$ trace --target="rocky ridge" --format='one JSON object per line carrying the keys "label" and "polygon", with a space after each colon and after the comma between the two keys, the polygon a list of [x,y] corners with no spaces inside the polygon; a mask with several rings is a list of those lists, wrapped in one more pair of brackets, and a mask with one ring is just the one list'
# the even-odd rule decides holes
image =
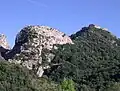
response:
{"label": "rocky ridge", "polygon": [[[60,44],[60,45],[68,43],[71,44],[73,44],[72,40],[66,35],[65,34],[61,32],[56,29],[50,27],[42,26],[27,26],[24,28],[17,34],[15,42],[15,47],[14,45],[13,49],[8,52],[6,52],[4,58],[10,62],[17,63],[15,64],[20,64],[26,67],[30,70],[34,70],[39,77],[43,76],[44,70],[45,69],[51,68],[50,67],[49,63],[50,64],[55,55],[49,52],[50,50],[55,49],[57,49],[56,44]],[[47,50],[48,52],[47,51],[44,55],[44,58],[47,60],[43,60],[43,58],[42,54],[43,50]]]}
{"label": "rocky ridge", "polygon": [[[76,91],[86,90],[95,91],[109,91],[109,87],[115,87],[116,89],[112,91],[117,91],[117,90],[116,85],[114,86],[112,85],[116,84],[119,86],[120,82],[120,76],[119,78],[120,72],[120,54],[119,56],[120,50],[120,39],[113,35],[105,28],[92,24],[88,26],[83,28],[74,34],[73,34],[69,37],[64,34],[65,33],[60,32],[56,29],[44,26],[27,26],[20,31],[16,36],[15,45],[12,50],[6,49],[2,46],[0,46],[0,61],[4,59],[8,60],[11,63],[6,62],[8,63],[5,67],[0,66],[1,70],[2,71],[6,74],[7,72],[7,76],[2,74],[0,77],[3,79],[3,75],[4,76],[5,80],[5,85],[6,81],[11,83],[11,74],[15,79],[13,82],[17,79],[21,84],[21,80],[22,78],[24,84],[26,78],[26,74],[24,80],[19,74],[15,76],[14,73],[9,70],[9,66],[10,64],[12,68],[13,67],[10,63],[20,64],[19,66],[23,68],[25,68],[22,66],[24,66],[30,70],[32,70],[32,72],[28,71],[29,72],[33,74],[34,74],[34,72],[39,76],[37,77],[47,78],[53,81],[56,83],[62,82],[63,80],[67,78],[69,79],[73,79],[73,81],[76,85],[75,84]],[[33,84],[33,87],[37,85],[38,84],[38,88],[43,88],[38,83],[32,81],[33,77],[29,79],[36,85]],[[16,67],[11,69],[14,70],[18,71],[18,67],[14,66]],[[45,83],[45,88],[48,87],[44,81],[42,84]],[[8,68],[8,71],[4,70],[4,68]],[[7,81],[6,78],[10,78],[10,80]],[[6,84],[4,87],[6,90]],[[20,88],[22,87],[19,84]],[[59,44],[61,45],[63,46],[59,46]],[[42,78],[38,78],[39,80]],[[2,85],[4,85],[3,83],[2,81]],[[72,87],[71,83],[70,86]],[[58,49],[56,50],[53,49]],[[51,84],[50,87],[51,89]]]}
{"label": "rocky ridge", "polygon": [[[17,35],[15,40],[15,44],[13,48],[14,49],[8,50],[9,46],[7,42],[6,41],[6,37],[3,35],[2,34],[0,39],[1,43],[0,46],[1,44],[0,52],[2,56],[1,55],[2,60],[3,58],[8,61],[16,64],[20,64],[26,67],[30,70],[34,70],[36,74],[40,77],[43,75],[45,69],[47,69],[51,68],[51,63],[54,58],[55,54],[51,53],[50,50],[55,49],[57,49],[56,45],[58,44],[62,45],[63,44],[74,44],[71,39],[70,37],[56,29],[46,26],[32,26],[31,25],[24,27]],[[99,27],[99,26],[92,24],[91,24],[87,27],[84,27],[85,29],[82,30],[86,30],[86,28],[92,28],[94,28],[93,27],[98,29],[107,30],[107,29]]]}

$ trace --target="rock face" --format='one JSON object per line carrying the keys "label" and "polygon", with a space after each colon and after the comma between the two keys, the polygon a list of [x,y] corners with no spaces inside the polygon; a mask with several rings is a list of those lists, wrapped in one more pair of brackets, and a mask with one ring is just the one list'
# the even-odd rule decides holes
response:
{"label": "rock face", "polygon": [[0,60],[4,60],[4,56],[7,51],[9,51],[10,47],[9,46],[5,35],[1,34],[0,35]]}
{"label": "rock face", "polygon": [[4,47],[5,49],[9,49],[10,48],[5,35],[1,34],[0,35],[0,46]]}
{"label": "rock face", "polygon": [[89,27],[90,28],[94,28],[101,29],[107,31],[109,30],[107,28],[103,28],[99,26],[94,24],[90,24]]}
{"label": "rock face", "polygon": [[46,61],[44,60],[43,62],[42,51],[45,49],[50,50],[54,48],[58,48],[54,45],[56,44],[60,44],[60,45],[68,43],[71,44],[73,44],[72,40],[67,36],[63,33],[58,31],[58,30],[48,27],[44,26],[43,26],[28,26],[24,28],[17,34],[15,42],[15,45],[13,49],[7,53],[5,59],[9,60],[11,62],[18,63],[16,64],[21,64],[31,70],[35,70],[36,74],[40,77],[43,75],[44,71],[44,69],[50,68],[50,67],[49,63],[51,62],[55,55],[49,52],[44,54]]}

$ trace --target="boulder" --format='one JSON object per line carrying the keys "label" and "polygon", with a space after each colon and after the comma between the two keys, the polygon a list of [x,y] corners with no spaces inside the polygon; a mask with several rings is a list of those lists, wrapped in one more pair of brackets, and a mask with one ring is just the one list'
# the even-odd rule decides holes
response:
{"label": "boulder", "polygon": [[[35,70],[36,74],[40,77],[43,75],[44,71],[44,69],[50,68],[49,62],[50,64],[55,55],[49,52],[46,52],[45,55],[46,58],[43,58],[42,53],[44,49],[51,50],[54,48],[57,49],[55,45],[58,44],[62,45],[63,44],[69,43],[70,44],[74,44],[70,38],[68,36],[61,32],[56,29],[50,27],[44,26],[27,26],[24,28],[17,34],[15,42],[15,45],[12,50],[7,53],[6,59],[17,64],[21,64],[26,67],[30,70]],[[47,60],[42,60],[45,59]]]}

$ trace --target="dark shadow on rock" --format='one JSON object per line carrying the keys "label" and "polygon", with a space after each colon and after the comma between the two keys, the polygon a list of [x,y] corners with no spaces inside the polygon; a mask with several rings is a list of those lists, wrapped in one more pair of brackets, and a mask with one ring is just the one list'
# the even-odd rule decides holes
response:
{"label": "dark shadow on rock", "polygon": [[9,49],[5,49],[4,47],[0,46],[0,60],[4,60],[5,58],[4,57],[6,53],[7,51],[8,53]]}
{"label": "dark shadow on rock", "polygon": [[12,59],[13,59],[13,58],[15,55],[20,53],[21,51],[21,45],[15,45],[12,50],[9,51],[4,54],[3,57],[6,59],[4,60]]}

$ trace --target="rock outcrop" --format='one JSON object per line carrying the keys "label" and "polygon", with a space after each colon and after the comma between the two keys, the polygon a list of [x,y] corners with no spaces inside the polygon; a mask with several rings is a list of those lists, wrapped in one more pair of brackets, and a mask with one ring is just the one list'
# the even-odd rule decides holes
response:
{"label": "rock outcrop", "polygon": [[44,71],[44,69],[46,69],[50,68],[49,62],[50,64],[55,55],[49,52],[45,53],[45,55],[44,55],[46,60],[43,60],[42,53],[44,49],[48,50],[52,50],[54,48],[58,48],[54,45],[58,44],[62,45],[63,44],[70,43],[68,44],[73,44],[72,40],[66,35],[63,33],[55,29],[49,27],[43,26],[28,26],[24,28],[17,34],[15,42],[15,45],[12,50],[6,53],[5,59],[10,60],[8,61],[13,62],[17,64],[21,64],[31,70],[34,70],[39,77],[41,77],[43,75]]}
{"label": "rock outcrop", "polygon": [[0,34],[0,46],[4,47],[6,49],[10,49],[10,47],[8,43],[5,35],[4,34]]}
{"label": "rock outcrop", "polygon": [[7,51],[9,51],[10,48],[5,35],[1,34],[0,35],[0,60],[4,60],[4,56]]}
{"label": "rock outcrop", "polygon": [[89,27],[90,28],[94,28],[101,29],[107,31],[109,30],[107,28],[103,28],[99,26],[94,24],[90,24]]}

